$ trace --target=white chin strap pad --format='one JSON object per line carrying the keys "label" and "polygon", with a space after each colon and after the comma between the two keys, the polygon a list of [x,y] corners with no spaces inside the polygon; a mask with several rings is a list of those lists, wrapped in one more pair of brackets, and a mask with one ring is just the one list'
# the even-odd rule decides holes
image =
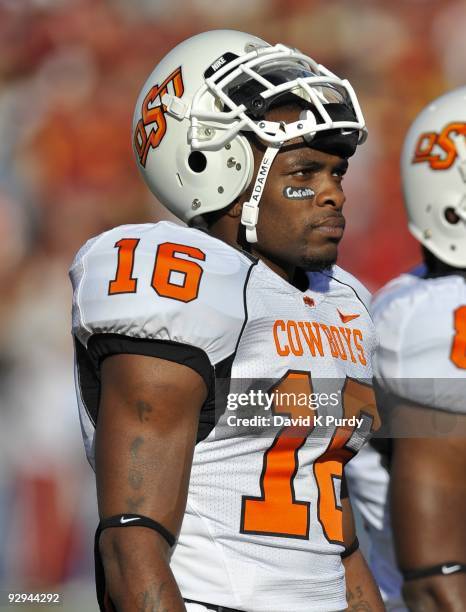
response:
{"label": "white chin strap pad", "polygon": [[[466,137],[462,134],[458,134],[453,137],[459,161],[458,169],[463,180],[466,184]],[[461,199],[459,203],[455,208],[455,212],[460,218],[464,222],[466,222],[466,193]]]}
{"label": "white chin strap pad", "polygon": [[246,238],[249,243],[258,243],[256,227],[258,221],[259,211],[259,205],[268,175],[270,169],[275,157],[280,149],[280,145],[268,147],[261,162],[255,181],[250,200],[243,204],[241,222],[246,227]]}
{"label": "white chin strap pad", "polygon": [[452,138],[456,147],[457,154],[459,159],[459,170],[462,178],[465,183],[466,181],[466,137],[461,134],[457,134]]}

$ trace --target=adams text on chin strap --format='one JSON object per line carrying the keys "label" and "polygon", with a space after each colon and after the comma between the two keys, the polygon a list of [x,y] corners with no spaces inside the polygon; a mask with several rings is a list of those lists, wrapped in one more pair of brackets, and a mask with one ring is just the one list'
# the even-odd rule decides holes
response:
{"label": "adams text on chin strap", "polygon": [[246,238],[249,243],[258,243],[256,228],[258,219],[259,209],[259,205],[270,169],[275,158],[280,149],[280,145],[276,146],[270,146],[267,148],[260,165],[249,201],[245,202],[242,209],[241,223],[246,227]]}

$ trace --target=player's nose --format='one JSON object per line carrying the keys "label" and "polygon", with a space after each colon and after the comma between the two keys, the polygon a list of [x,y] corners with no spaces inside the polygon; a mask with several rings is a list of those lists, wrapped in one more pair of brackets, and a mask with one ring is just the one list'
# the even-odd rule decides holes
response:
{"label": "player's nose", "polygon": [[336,182],[334,177],[329,177],[323,184],[321,189],[316,196],[316,204],[319,206],[330,206],[337,210],[341,210],[346,200],[345,195],[340,184]]}

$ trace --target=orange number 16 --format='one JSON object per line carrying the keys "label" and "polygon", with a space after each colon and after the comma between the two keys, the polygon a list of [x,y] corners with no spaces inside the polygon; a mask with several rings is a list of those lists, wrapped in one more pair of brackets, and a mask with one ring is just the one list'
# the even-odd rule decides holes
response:
{"label": "orange number 16", "polygon": [[[196,247],[167,242],[158,245],[151,282],[152,287],[158,295],[184,302],[190,302],[198,297],[199,287],[203,272],[202,267],[192,259],[205,261],[205,253]],[[118,260],[115,278],[109,282],[108,295],[131,293],[136,293],[138,280],[133,277],[133,272],[136,250],[140,239],[126,238],[116,242],[115,246],[118,250]],[[176,256],[180,254],[188,255],[192,260]],[[177,283],[171,274],[178,273]]]}
{"label": "orange number 16", "polygon": [[[298,452],[315,429],[311,418],[311,427],[291,426],[282,428],[265,453],[260,481],[261,496],[256,497],[242,496],[241,532],[304,539],[309,538],[310,514],[310,503],[306,501],[297,501],[295,494],[294,483],[298,470]],[[325,536],[330,542],[341,543],[343,539],[342,510],[335,495],[334,480],[342,480],[344,466],[355,452],[345,446],[355,429],[350,427],[337,427],[329,444],[321,456],[314,461],[314,475],[318,490],[317,506],[315,510]],[[342,392],[344,414],[349,417],[365,413],[376,430],[380,425],[372,387],[356,380],[347,377]],[[297,372],[289,372],[273,391],[279,391],[279,397],[286,397],[304,393],[309,396],[312,391],[312,381],[309,373]],[[275,405],[274,409],[275,413],[288,413],[293,417],[308,416],[311,411],[300,406],[290,405],[286,401],[286,405]]]}

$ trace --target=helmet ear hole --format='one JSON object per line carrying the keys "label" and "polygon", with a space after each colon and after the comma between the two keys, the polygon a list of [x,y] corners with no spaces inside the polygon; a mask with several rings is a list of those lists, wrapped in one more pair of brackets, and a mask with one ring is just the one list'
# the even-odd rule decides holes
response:
{"label": "helmet ear hole", "polygon": [[196,173],[201,173],[206,169],[207,165],[207,159],[203,152],[198,151],[194,151],[189,154],[188,160],[188,164],[191,170]]}
{"label": "helmet ear hole", "polygon": [[457,224],[460,220],[460,218],[452,207],[447,207],[444,212],[445,218],[450,224]]}

